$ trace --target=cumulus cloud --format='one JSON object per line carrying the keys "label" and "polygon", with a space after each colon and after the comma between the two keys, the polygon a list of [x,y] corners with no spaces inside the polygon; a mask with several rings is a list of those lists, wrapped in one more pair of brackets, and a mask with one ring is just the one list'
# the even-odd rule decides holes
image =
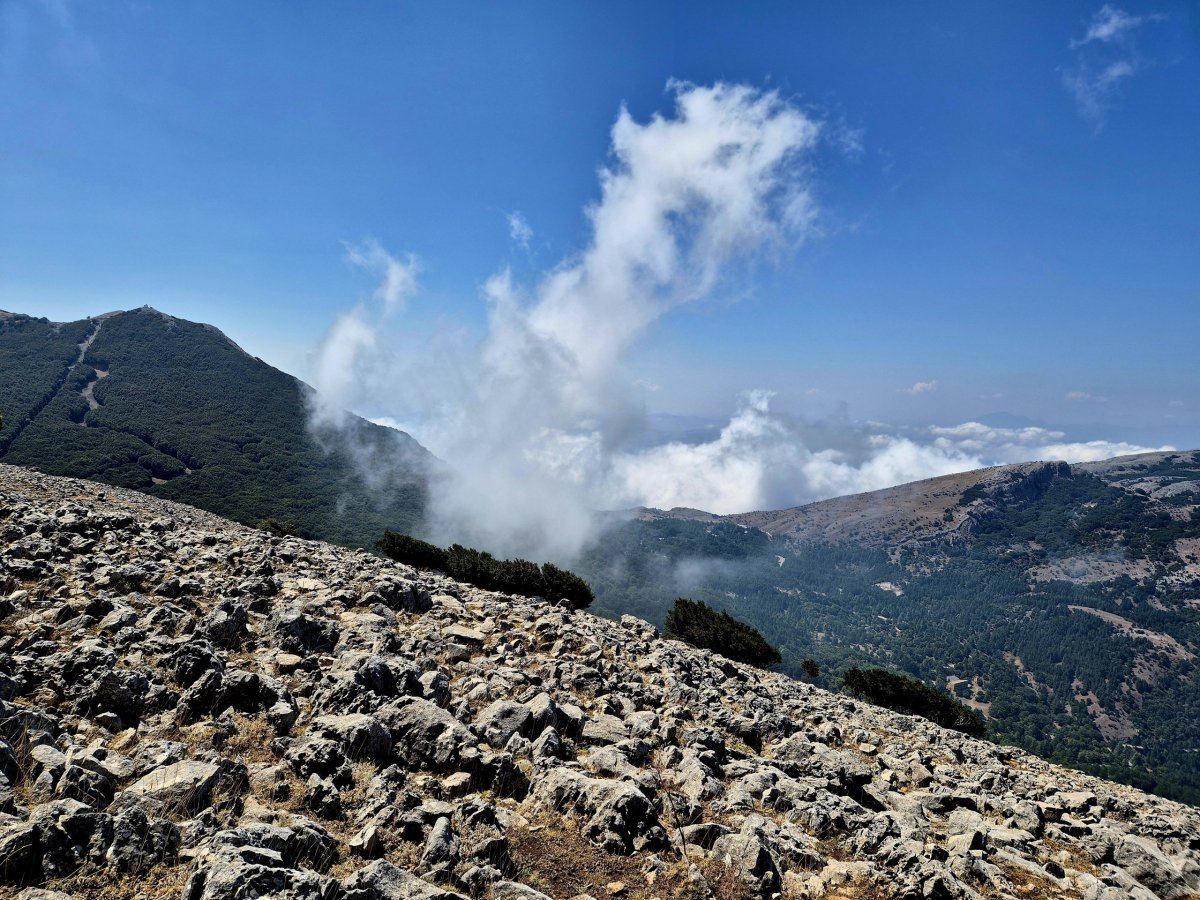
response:
{"label": "cumulus cloud", "polygon": [[[591,235],[583,249],[527,285],[503,269],[483,285],[489,325],[480,343],[448,349],[401,343],[403,329],[389,328],[388,319],[416,289],[416,262],[401,262],[374,243],[355,249],[350,259],[376,273],[381,288],[336,321],[318,356],[314,426],[335,423],[334,406],[370,407],[378,423],[406,427],[448,464],[448,473],[431,484],[428,536],[440,541],[458,540],[504,554],[569,559],[595,534],[597,510],[638,506],[693,506],[721,513],[780,507],[1038,455],[1101,452],[1090,445],[1068,445],[1060,432],[990,429],[977,423],[905,433],[879,426],[840,429],[836,446],[813,447],[801,425],[772,411],[769,391],[749,391],[728,423],[712,439],[645,446],[642,401],[646,388],[627,373],[626,357],[651,325],[673,311],[727,287],[736,294],[748,262],[800,244],[817,232],[818,210],[808,163],[823,131],[819,121],[775,92],[724,84],[707,86],[673,83],[673,111],[640,121],[621,109],[611,131],[611,158],[600,174],[600,198],[587,212]],[[921,394],[937,387],[931,380],[909,389]]]}
{"label": "cumulus cloud", "polygon": [[799,427],[770,412],[768,391],[748,392],[738,412],[715,440],[693,444],[673,442],[634,454],[616,454],[605,495],[626,505],[646,505],[659,508],[694,507],[717,513],[788,507],[836,496],[870,491],[899,484],[988,466],[1038,460],[1082,462],[1173,447],[1146,447],[1123,442],[1097,440],[1082,442],[1066,441],[1064,432],[1041,427],[1001,428],[974,422],[901,431],[878,423],[840,434],[839,447],[812,451]]}
{"label": "cumulus cloud", "polygon": [[920,381],[915,383],[910,387],[904,390],[908,393],[915,395],[934,392],[938,389],[938,383],[935,379],[928,381]]}
{"label": "cumulus cloud", "polygon": [[1119,92],[1121,85],[1143,68],[1144,62],[1135,40],[1135,32],[1146,23],[1162,21],[1165,17],[1158,14],[1135,16],[1105,3],[1093,16],[1082,38],[1071,40],[1069,45],[1073,52],[1073,62],[1060,71],[1063,86],[1074,99],[1078,113],[1098,130],[1102,128],[1108,113]]}
{"label": "cumulus cloud", "polygon": [[986,465],[1021,462],[1029,460],[1056,460],[1074,463],[1100,460],[1122,455],[1154,451],[1165,451],[1175,449],[1169,446],[1149,447],[1124,442],[1103,440],[1079,441],[1065,441],[1065,432],[1034,426],[1015,428],[994,427],[975,422],[968,422],[956,426],[928,428],[928,433],[932,440],[932,445],[952,456],[956,454],[972,455],[984,461]]}
{"label": "cumulus cloud", "polygon": [[507,214],[506,218],[511,240],[524,249],[528,249],[530,241],[535,233],[523,215],[518,211],[514,211]]}

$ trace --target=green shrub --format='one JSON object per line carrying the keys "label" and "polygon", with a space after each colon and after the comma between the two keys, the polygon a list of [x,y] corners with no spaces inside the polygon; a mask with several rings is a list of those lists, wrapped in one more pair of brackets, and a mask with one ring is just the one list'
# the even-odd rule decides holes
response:
{"label": "green shrub", "polygon": [[583,609],[590,605],[594,599],[592,590],[583,579],[574,573],[560,568],[550,563],[546,563],[540,568],[544,587],[542,595],[551,600],[566,599],[574,609]]}
{"label": "green shrub", "polygon": [[387,531],[376,545],[380,551],[393,560],[418,568],[448,571],[448,556],[446,551],[434,545],[405,534]]}
{"label": "green shrub", "polygon": [[255,527],[260,530],[265,531],[277,537],[301,537],[298,527],[294,522],[273,517],[269,517],[258,522]]}
{"label": "green shrub", "polygon": [[388,531],[375,545],[389,558],[419,568],[439,570],[457,580],[488,590],[523,596],[540,596],[552,601],[565,599],[576,609],[586,608],[593,600],[592,590],[583,579],[548,562],[541,566],[524,559],[500,560],[486,552],[456,544],[444,550],[432,544],[406,535]]}
{"label": "green shrub", "polygon": [[734,660],[762,666],[781,662],[781,655],[753,627],[732,618],[726,611],[718,612],[702,602],[679,597],[666,617],[664,631],[667,636],[679,639],[700,648],[709,649]]}
{"label": "green shrub", "polygon": [[851,668],[843,675],[843,684],[853,695],[898,712],[919,715],[941,726],[979,737],[984,736],[988,730],[980,714],[945,694],[916,679],[877,668],[865,669]]}

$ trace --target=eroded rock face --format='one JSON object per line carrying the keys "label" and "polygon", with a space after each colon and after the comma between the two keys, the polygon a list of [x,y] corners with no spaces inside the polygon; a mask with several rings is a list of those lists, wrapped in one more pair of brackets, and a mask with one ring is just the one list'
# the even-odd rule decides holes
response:
{"label": "eroded rock face", "polygon": [[559,896],[562,855],[593,854],[565,895],[828,897],[866,893],[907,898],[1181,898],[1200,894],[1200,815],[1196,810],[1052,766],[1030,757],[660,639],[651,625],[626,616],[618,624],[533,599],[496,595],[362,553],[246,529],[201,512],[126,491],[0,466],[0,888],[36,898],[114,879],[175,879],[174,895],[193,900],[262,896],[365,899]]}

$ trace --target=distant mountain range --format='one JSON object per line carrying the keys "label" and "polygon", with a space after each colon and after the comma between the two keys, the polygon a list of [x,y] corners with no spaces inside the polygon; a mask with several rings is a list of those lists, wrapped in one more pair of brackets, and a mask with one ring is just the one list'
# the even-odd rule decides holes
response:
{"label": "distant mountain range", "polygon": [[850,666],[879,665],[909,673],[952,692],[987,715],[993,736],[1065,763],[1195,803],[1200,802],[1200,452],[1144,454],[1088,464],[1030,463],[979,470],[784,510],[719,516],[696,510],[641,510],[631,519],[613,524],[577,569],[590,581],[603,614],[631,613],[660,623],[677,595],[701,599],[754,625],[784,653],[784,669],[800,677],[803,659],[818,661],[825,686],[833,686]]}
{"label": "distant mountain range", "polygon": [[[350,415],[342,431],[316,435],[307,425],[308,386],[245,352],[212,325],[195,324],[147,307],[65,323],[0,311],[0,460],[53,474],[88,478],[191,504],[251,525],[271,517],[302,534],[349,545],[370,545],[387,528],[410,531],[421,520],[432,456],[410,436]],[[378,460],[369,485],[355,460]]]}

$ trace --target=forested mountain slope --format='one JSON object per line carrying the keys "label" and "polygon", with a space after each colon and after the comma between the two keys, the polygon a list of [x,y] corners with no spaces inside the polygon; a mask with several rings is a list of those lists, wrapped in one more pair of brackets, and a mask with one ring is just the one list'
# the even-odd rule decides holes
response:
{"label": "forested mountain slope", "polygon": [[[0,460],[55,474],[85,477],[185,502],[251,524],[267,518],[282,520],[307,535],[348,544],[369,545],[387,528],[411,529],[421,520],[425,485],[432,456],[408,435],[349,416],[349,434],[314,435],[307,425],[306,385],[243,351],[214,327],[181,320],[146,307],[67,324],[6,313],[0,316],[0,409],[5,419],[0,435]],[[360,454],[380,460],[378,483],[366,484],[351,454]]]}
{"label": "forested mountain slope", "polygon": [[641,512],[635,519],[615,524],[577,570],[593,584],[599,610],[612,615],[629,612],[659,623],[678,594],[701,599],[752,624],[782,651],[785,670],[798,675],[804,658],[819,662],[822,683],[833,687],[850,666],[875,665],[901,670],[952,692],[985,714],[994,737],[1074,766],[1198,804],[1200,797],[1200,452],[1146,454],[1094,464],[1034,463],[967,473],[789,510],[720,517],[689,510]]}

